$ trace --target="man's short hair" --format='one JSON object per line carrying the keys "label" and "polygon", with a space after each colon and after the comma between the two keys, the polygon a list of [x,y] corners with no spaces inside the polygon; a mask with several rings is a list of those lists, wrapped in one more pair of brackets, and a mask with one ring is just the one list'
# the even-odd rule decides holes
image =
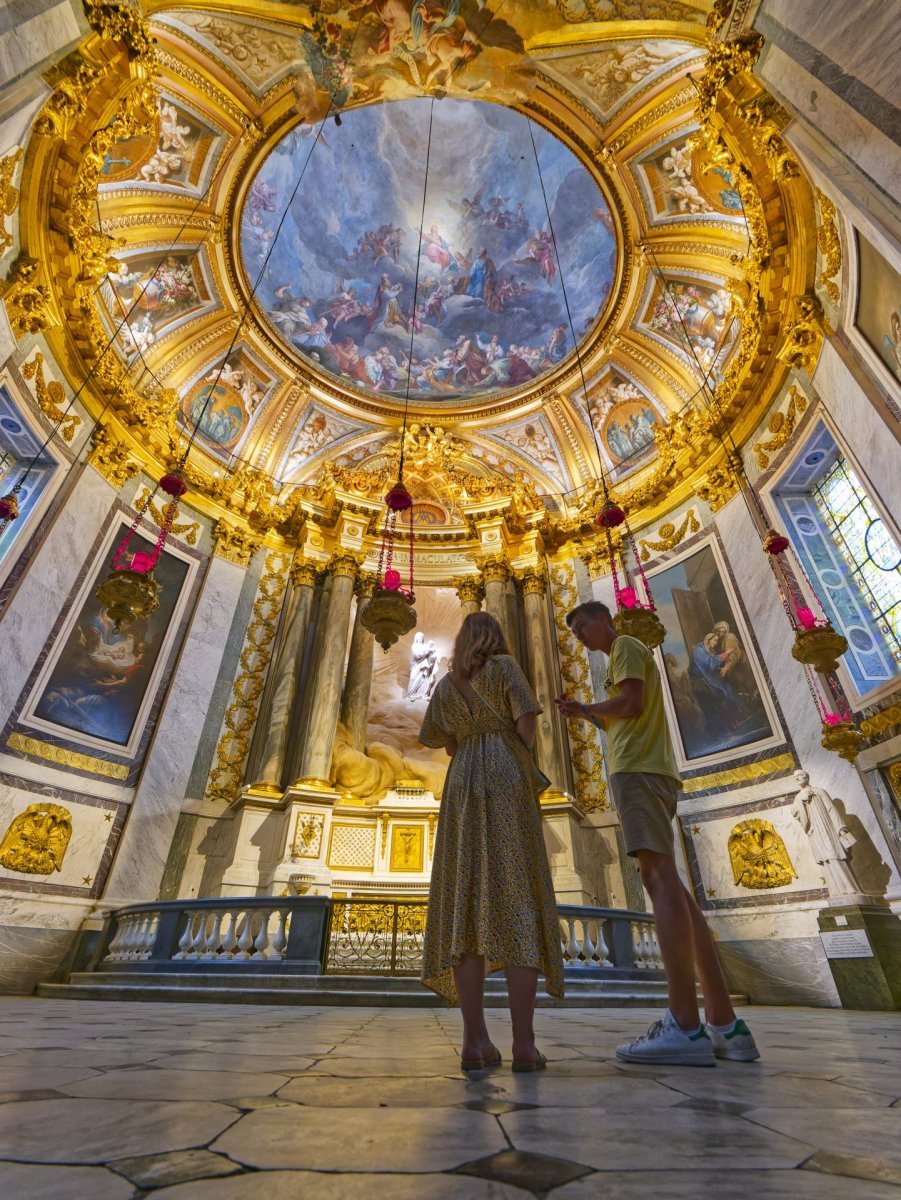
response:
{"label": "man's short hair", "polygon": [[567,626],[571,628],[574,621],[578,616],[584,616],[591,620],[595,620],[602,617],[612,624],[612,614],[607,605],[597,600],[592,600],[581,603],[567,614],[565,618]]}

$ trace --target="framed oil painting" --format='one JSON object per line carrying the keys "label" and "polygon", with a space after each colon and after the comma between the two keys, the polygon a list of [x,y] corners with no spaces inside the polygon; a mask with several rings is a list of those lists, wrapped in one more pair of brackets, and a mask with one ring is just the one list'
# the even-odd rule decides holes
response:
{"label": "framed oil painting", "polygon": [[716,542],[709,542],[653,573],[653,597],[668,634],[660,650],[668,708],[678,735],[677,744],[684,765],[697,766],[707,762],[737,757],[737,753],[776,744],[782,739],[774,707],[745,619],[735,598]]}
{"label": "framed oil painting", "polygon": [[[94,594],[97,584],[111,568],[114,551],[129,525],[122,518],[113,522],[91,567],[86,571],[61,626],[51,637],[40,672],[32,683],[17,728],[127,758],[135,757],[174,642],[198,561],[170,543],[154,571],[161,588],[159,605],[154,613],[117,632]],[[135,550],[151,551],[152,543],[146,536],[136,535],[131,544]]]}
{"label": "framed oil painting", "polygon": [[878,360],[880,368],[892,378],[896,389],[901,382],[901,275],[865,237],[855,230],[857,280],[852,325]]}

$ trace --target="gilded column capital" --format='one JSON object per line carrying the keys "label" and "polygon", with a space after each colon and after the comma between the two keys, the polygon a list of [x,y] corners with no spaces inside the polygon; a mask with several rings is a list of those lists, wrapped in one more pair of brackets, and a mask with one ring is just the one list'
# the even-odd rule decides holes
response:
{"label": "gilded column capital", "polygon": [[545,596],[549,582],[546,569],[543,564],[532,567],[528,567],[517,573],[516,576],[522,584],[523,594],[528,595],[536,595]]}
{"label": "gilded column capital", "polygon": [[133,458],[127,446],[121,442],[114,432],[107,426],[97,425],[91,435],[91,447],[87,461],[118,490],[123,486],[126,481],[139,473],[141,466],[139,462]]}
{"label": "gilded column capital", "polygon": [[249,530],[238,527],[225,520],[218,520],[213,527],[212,533],[214,545],[214,555],[243,567],[248,565],[252,556],[262,543],[262,538]]}
{"label": "gilded column capital", "polygon": [[377,581],[377,577],[375,573],[361,570],[355,584],[354,592],[358,599],[368,598],[371,594],[374,587]]}
{"label": "gilded column capital", "polygon": [[328,574],[338,577],[348,577],[356,582],[363,560],[363,556],[349,551],[340,551],[332,555],[327,565]]}
{"label": "gilded column capital", "polygon": [[290,569],[290,577],[294,587],[306,586],[311,588],[315,586],[321,567],[317,564],[301,558],[296,558],[292,563]]}
{"label": "gilded column capital", "polygon": [[471,603],[480,604],[484,596],[484,587],[478,577],[457,577],[452,580],[452,584],[455,588],[461,603]]}
{"label": "gilded column capital", "polygon": [[503,555],[496,555],[482,558],[477,560],[481,573],[483,583],[500,582],[506,582],[512,577],[513,571],[510,562]]}

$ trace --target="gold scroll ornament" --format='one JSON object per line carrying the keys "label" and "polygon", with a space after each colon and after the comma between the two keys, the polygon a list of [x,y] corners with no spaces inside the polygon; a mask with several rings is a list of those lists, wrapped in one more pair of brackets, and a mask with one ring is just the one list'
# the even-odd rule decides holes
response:
{"label": "gold scroll ornament", "polygon": [[727,843],[735,884],[751,889],[768,889],[786,886],[797,876],[783,840],[769,821],[753,818],[741,822],[732,829]]}
{"label": "gold scroll ornament", "polygon": [[45,802],[39,802],[29,806],[13,820],[0,843],[0,865],[9,870],[25,874],[49,875],[59,871],[72,833],[72,820],[70,812],[65,807]]}

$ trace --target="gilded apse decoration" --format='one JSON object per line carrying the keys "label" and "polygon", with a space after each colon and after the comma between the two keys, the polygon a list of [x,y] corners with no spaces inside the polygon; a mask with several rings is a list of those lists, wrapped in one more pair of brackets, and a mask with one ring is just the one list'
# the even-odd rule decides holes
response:
{"label": "gilded apse decoration", "polygon": [[[575,639],[565,622],[566,613],[579,602],[574,569],[570,562],[550,564],[550,577],[554,616],[560,659],[560,669],[564,692],[571,697],[590,702],[593,698],[590,670],[586,651]],[[576,805],[586,814],[608,809],[607,786],[602,773],[603,756],[596,727],[586,722],[568,723],[568,733],[577,785]]]}
{"label": "gilded apse decoration", "polygon": [[836,304],[840,298],[840,289],[835,280],[841,271],[842,263],[841,242],[837,226],[837,210],[835,205],[819,188],[815,188],[815,195],[819,208],[821,220],[817,228],[817,243],[822,261],[818,282],[822,285],[830,299]]}
{"label": "gilded apse decoration", "polygon": [[752,143],[757,151],[770,162],[774,177],[780,182],[787,182],[800,176],[801,169],[794,154],[781,136],[781,131],[790,119],[790,114],[768,94],[762,99],[745,111],[745,119],[752,132]]}
{"label": "gilded apse decoration", "polygon": [[24,812],[15,817],[0,842],[0,867],[23,874],[49,875],[61,871],[63,859],[71,837],[72,829],[71,812],[62,806],[43,801],[29,805]]}
{"label": "gilded apse decoration", "polygon": [[683,781],[683,790],[686,795],[709,791],[719,788],[756,782],[785,773],[795,767],[795,760],[789,752],[733,768],[729,768],[707,775],[694,777]]}
{"label": "gilded apse decoration", "polygon": [[33,131],[37,136],[66,138],[74,125],[85,113],[91,91],[103,74],[103,70],[82,60],[72,59],[70,74],[65,73],[65,68],[61,68],[62,75],[34,123]]}
{"label": "gilded apse decoration", "polygon": [[798,418],[807,408],[808,400],[796,386],[792,384],[789,394],[789,402],[784,412],[778,411],[771,416],[767,426],[770,436],[769,440],[755,443],[753,449],[761,470],[766,469],[770,464],[771,456],[783,448],[789,441],[794,431]]}
{"label": "gilded apse decoration", "polygon": [[205,799],[230,802],[237,796],[257,716],[291,562],[291,555],[278,551],[269,551],[239,658],[239,670],[235,679],[216,750],[216,757],[205,791]]}
{"label": "gilded apse decoration", "polygon": [[390,870],[401,872],[421,872],[424,868],[424,841],[425,827],[421,825],[402,825],[394,824],[391,831],[391,847]]}
{"label": "gilded apse decoration", "polygon": [[681,21],[696,23],[702,20],[704,14],[692,5],[678,0],[555,0],[557,8],[567,22],[576,23],[627,19]]}
{"label": "gilded apse decoration", "polygon": [[752,817],[741,822],[731,830],[728,841],[728,849],[735,885],[751,889],[771,889],[789,885],[797,876],[783,840],[770,822]]}
{"label": "gilded apse decoration", "polygon": [[813,374],[826,336],[833,332],[829,322],[824,316],[821,303],[813,293],[794,298],[790,319],[784,329],[785,341],[778,358],[789,366]]}
{"label": "gilded apse decoration", "polygon": [[296,817],[295,830],[291,850],[292,857],[311,858],[318,858],[321,850],[324,821],[323,815],[303,812],[299,812]]}
{"label": "gilded apse decoration", "polygon": [[696,487],[696,495],[708,504],[712,512],[717,512],[737,494],[740,489],[735,474],[724,466],[718,466],[710,470],[704,478]]}
{"label": "gilded apse decoration", "polygon": [[646,539],[639,539],[638,544],[641,551],[640,556],[642,562],[647,562],[650,558],[652,553],[661,553],[671,550],[681,543],[688,534],[698,532],[701,527],[693,509],[689,509],[683,519],[678,526],[671,522],[667,522],[658,527],[656,540]]}
{"label": "gilded apse decoration", "polygon": [[130,769],[128,765],[113,762],[67,749],[15,731],[9,735],[6,744],[9,749],[27,754],[31,757],[40,758],[61,766],[75,770],[88,772],[108,778],[122,780],[127,779]]}
{"label": "gilded apse decoration", "polygon": [[698,116],[701,121],[707,121],[715,112],[719,95],[731,82],[736,75],[751,70],[758,58],[764,42],[762,35],[756,32],[749,32],[727,41],[709,43],[704,72],[700,79],[695,80],[698,96]]}
{"label": "gilded apse decoration", "polygon": [[13,215],[18,207],[19,197],[19,191],[11,182],[17,166],[21,160],[24,152],[21,147],[17,147],[0,161],[0,257],[14,242],[13,236],[6,230],[4,218]]}
{"label": "gilded apse decoration", "polygon": [[141,14],[140,8],[127,2],[100,3],[93,0],[83,0],[85,15],[91,28],[101,37],[123,41],[131,58],[149,58],[153,53],[154,41],[146,21]]}
{"label": "gilded apse decoration", "polygon": [[35,395],[41,410],[48,419],[58,426],[58,432],[66,443],[71,443],[77,429],[82,423],[81,419],[76,413],[63,411],[66,400],[65,387],[55,380],[47,382],[44,377],[43,365],[44,361],[43,355],[39,350],[32,360],[23,364],[21,368],[22,375],[26,380],[33,381]]}
{"label": "gilded apse decoration", "polygon": [[128,479],[138,474],[141,468],[140,462],[133,457],[129,448],[122,442],[114,429],[105,425],[96,425],[91,436],[91,447],[87,461],[98,470],[118,491]]}
{"label": "gilded apse decoration", "polygon": [[52,297],[50,287],[44,282],[41,264],[35,259],[21,253],[10,268],[5,280],[0,280],[0,299],[4,300],[12,329],[17,339],[29,334],[40,333],[58,324],[52,308]]}
{"label": "gilded apse decoration", "polygon": [[220,519],[215,524],[212,532],[215,555],[243,567],[248,566],[253,555],[263,542],[258,534],[234,524],[225,519]]}

